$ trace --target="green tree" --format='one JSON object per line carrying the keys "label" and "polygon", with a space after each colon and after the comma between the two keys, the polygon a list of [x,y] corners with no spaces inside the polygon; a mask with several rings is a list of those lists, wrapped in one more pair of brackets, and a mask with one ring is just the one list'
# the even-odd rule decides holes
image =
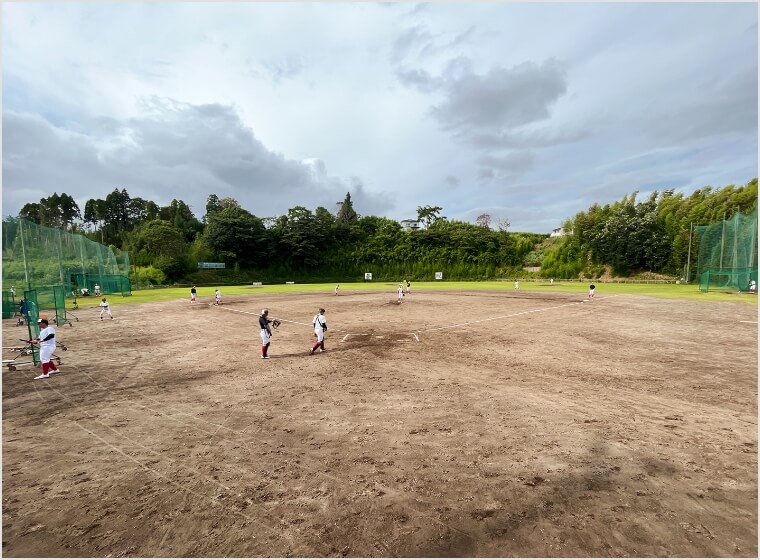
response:
{"label": "green tree", "polygon": [[335,221],[340,225],[347,226],[357,221],[359,217],[357,213],[355,212],[351,198],[350,192],[347,192],[344,201],[340,204]]}
{"label": "green tree", "polygon": [[297,206],[290,209],[281,231],[280,244],[288,256],[288,261],[294,266],[316,267],[320,262],[320,250],[324,248],[324,231],[320,228],[316,216],[309,210],[302,206]]}
{"label": "green tree", "polygon": [[191,209],[185,202],[181,200],[173,199],[169,205],[160,209],[160,217],[165,220],[171,223],[182,232],[184,239],[188,242],[194,240],[197,235],[203,231],[203,224],[196,218]]}
{"label": "green tree", "polygon": [[144,251],[151,256],[178,257],[183,255],[187,252],[188,246],[184,239],[182,231],[165,220],[158,219],[145,222],[136,228],[129,236],[128,248],[134,252]]}
{"label": "green tree", "polygon": [[81,220],[82,218],[80,209],[74,198],[63,192],[60,197],[60,203],[61,217],[64,229],[68,229],[73,224],[74,220]]}
{"label": "green tree", "polygon": [[39,203],[26,203],[21,209],[18,215],[21,218],[23,218],[36,224],[41,224],[42,214],[42,205]]}
{"label": "green tree", "polygon": [[207,217],[211,214],[222,209],[219,198],[216,194],[212,194],[208,196],[206,205],[205,209],[206,213],[203,218],[203,222],[206,223],[207,221]]}
{"label": "green tree", "polygon": [[262,264],[271,252],[269,240],[266,230],[261,220],[246,210],[235,206],[230,206],[207,215],[207,224],[203,235],[206,243],[219,258],[226,262],[240,261],[244,266],[254,266]]}
{"label": "green tree", "polygon": [[85,222],[93,225],[101,234],[101,243],[105,245],[104,231],[103,229],[106,212],[106,207],[105,200],[99,199],[89,199],[86,203],[83,218]]}
{"label": "green tree", "polygon": [[443,208],[439,206],[421,206],[417,208],[417,216],[418,220],[424,222],[427,228],[428,227],[437,220],[441,219],[440,214]]}

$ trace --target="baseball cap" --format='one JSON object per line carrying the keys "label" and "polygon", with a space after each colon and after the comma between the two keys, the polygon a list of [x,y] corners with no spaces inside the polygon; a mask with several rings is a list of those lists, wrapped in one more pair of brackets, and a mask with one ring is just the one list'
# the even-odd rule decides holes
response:
{"label": "baseball cap", "polygon": [[48,319],[44,318],[41,318],[36,322],[41,323],[48,323]]}

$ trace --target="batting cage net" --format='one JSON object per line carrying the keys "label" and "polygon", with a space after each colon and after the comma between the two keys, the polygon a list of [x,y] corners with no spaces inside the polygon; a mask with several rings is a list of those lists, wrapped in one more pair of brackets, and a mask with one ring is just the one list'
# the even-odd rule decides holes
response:
{"label": "batting cage net", "polygon": [[62,287],[66,296],[81,296],[84,289],[86,295],[95,295],[96,287],[101,293],[131,295],[131,285],[128,278],[130,262],[128,252],[115,250],[91,240],[82,235],[39,225],[24,219],[8,217],[4,219],[2,225],[3,245],[2,249],[3,269],[2,275],[4,292],[12,285],[29,288],[43,288]]}
{"label": "batting cage net", "polygon": [[[49,313],[40,313],[40,308],[38,304],[39,295],[36,289],[24,290],[24,298],[27,303],[25,307],[25,313],[23,318],[28,332],[28,340],[36,339],[40,332],[38,320],[42,315],[50,320]],[[39,365],[40,361],[38,345],[31,345],[32,357],[32,361],[35,366]]]}
{"label": "batting cage net", "polygon": [[4,286],[2,292],[2,318],[4,319],[14,317],[19,310],[19,306],[16,302],[10,290]]}
{"label": "batting cage net", "polygon": [[757,259],[758,245],[757,208],[752,213],[745,215],[737,212],[731,219],[705,226],[695,226],[698,242],[698,267],[699,287],[701,291],[717,290],[748,291],[751,280],[758,281],[758,263]]}

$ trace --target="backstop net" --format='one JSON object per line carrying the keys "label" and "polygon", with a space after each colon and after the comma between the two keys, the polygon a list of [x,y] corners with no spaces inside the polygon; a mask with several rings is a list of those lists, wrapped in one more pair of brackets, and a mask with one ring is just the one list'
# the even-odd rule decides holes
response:
{"label": "backstop net", "polygon": [[119,251],[91,240],[80,234],[75,234],[59,229],[38,225],[25,219],[6,217],[2,224],[3,245],[2,250],[3,269],[2,274],[4,293],[13,285],[30,289],[49,288],[51,295],[54,287],[61,287],[66,296],[80,295],[83,288],[93,296],[97,285],[101,293],[131,295],[131,285],[129,279],[129,252]]}
{"label": "backstop net", "polygon": [[698,267],[699,289],[706,292],[710,290],[747,291],[751,280],[758,281],[758,240],[757,207],[748,216],[737,212],[731,219],[705,226],[695,226],[698,242]]}

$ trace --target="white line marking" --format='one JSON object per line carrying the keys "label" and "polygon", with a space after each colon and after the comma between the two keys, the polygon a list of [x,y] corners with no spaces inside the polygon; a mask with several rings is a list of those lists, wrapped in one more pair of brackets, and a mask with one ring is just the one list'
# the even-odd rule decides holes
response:
{"label": "white line marking", "polygon": [[[259,316],[260,313],[241,310],[232,308],[225,306],[219,306],[220,309],[239,313],[252,315]],[[277,318],[278,321],[302,325],[304,326],[313,327],[313,324],[302,323],[288,320],[280,318]],[[211,306],[212,304],[208,304]]]}
{"label": "white line marking", "polygon": [[756,324],[759,322],[757,321],[738,321],[741,323],[747,323]]}
{"label": "white line marking", "polygon": [[[572,305],[576,305],[586,301],[584,300],[580,302],[575,302],[544,308],[519,312],[507,315],[478,320],[464,323],[450,325],[417,331],[422,333],[460,327],[485,322],[508,318],[515,317],[522,315],[556,309]],[[595,298],[598,300],[608,299],[613,297],[617,297],[617,295],[612,295],[601,298]]]}
{"label": "white line marking", "polygon": [[[243,513],[233,509],[212,496],[207,496],[203,494],[189,489],[171,480],[166,476],[126,454],[125,452],[109,443],[80,424],[75,420],[71,419],[79,428],[89,433],[102,442],[127,458],[141,466],[142,468],[153,472],[174,486],[199,497],[208,499],[214,504],[244,517],[266,529],[273,530],[273,528],[256,519],[252,519]],[[183,421],[169,414],[163,413],[146,406],[142,405],[131,399],[129,400],[137,406],[143,408],[167,419],[184,425],[227,442],[252,448],[255,442],[249,441],[239,441],[225,438],[220,436],[216,436],[216,432],[221,428],[242,436],[250,437],[250,434],[224,426],[194,415],[183,412],[179,414],[190,417],[195,420],[219,427],[213,433]],[[450,525],[438,518],[422,510],[413,507],[407,504],[405,507],[424,517],[453,531],[472,537],[467,533]],[[317,471],[316,474],[324,477],[340,484],[345,484],[345,480],[329,473]],[[120,432],[104,424],[96,419],[89,413],[85,412],[92,420],[114,432],[131,442],[129,438]],[[376,483],[375,484],[381,487],[385,492],[394,494],[401,497],[403,494],[394,488]],[[297,459],[302,459],[304,455],[282,449],[282,453]],[[97,384],[113,393],[110,388],[100,383],[90,375],[85,372],[82,372],[91,380]],[[58,393],[66,399],[72,401],[70,397],[46,383],[47,388]],[[155,402],[161,402],[151,396],[140,393],[140,397],[149,399]],[[42,401],[46,401],[39,391],[37,384],[33,384],[34,388]],[[301,551],[304,546],[295,544],[291,541],[295,551]],[[187,468],[184,464],[174,459],[167,457],[170,461],[176,462],[180,465]],[[123,390],[135,391],[134,389],[119,387],[116,388]],[[136,442],[132,442],[141,448],[150,449]],[[75,407],[82,409],[81,405],[74,404]],[[170,409],[177,410],[176,408],[169,406]],[[144,378],[143,374],[139,373],[137,374]],[[163,454],[155,453],[163,457]],[[221,483],[215,482],[218,486]]]}

